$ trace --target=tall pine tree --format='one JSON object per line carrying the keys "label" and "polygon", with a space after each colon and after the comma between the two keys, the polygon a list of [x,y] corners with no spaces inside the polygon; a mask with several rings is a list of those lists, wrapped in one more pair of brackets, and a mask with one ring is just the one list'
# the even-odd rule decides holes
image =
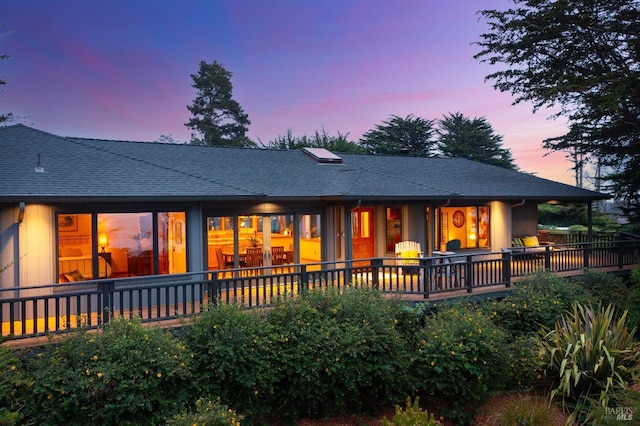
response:
{"label": "tall pine tree", "polygon": [[190,74],[193,81],[192,87],[196,89],[197,93],[194,103],[186,108],[194,115],[185,125],[192,130],[191,143],[196,144],[243,147],[253,147],[257,146],[246,135],[250,122],[248,116],[236,100],[232,98],[232,85],[230,80],[233,73],[227,71],[219,62],[208,63],[201,61],[199,65],[199,70],[197,74]]}
{"label": "tall pine tree", "polygon": [[409,115],[405,119],[394,115],[389,119],[378,125],[375,129],[365,132],[358,143],[371,154],[392,155],[401,155],[423,157],[431,157],[434,153],[435,142],[433,138],[434,131],[433,126],[433,121]]}
{"label": "tall pine tree", "polygon": [[509,150],[502,147],[502,136],[495,134],[491,125],[484,117],[469,118],[459,113],[450,114],[439,121],[438,138],[438,148],[442,154],[447,157],[466,158],[472,160],[514,170],[518,169]]}

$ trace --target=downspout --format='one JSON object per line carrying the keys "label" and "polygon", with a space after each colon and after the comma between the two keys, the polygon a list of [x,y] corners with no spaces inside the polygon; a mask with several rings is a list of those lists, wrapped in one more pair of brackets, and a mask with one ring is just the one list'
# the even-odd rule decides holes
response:
{"label": "downspout", "polygon": [[20,202],[19,205],[18,221],[18,225],[22,224],[22,223],[24,219],[26,205],[25,202]]}
{"label": "downspout", "polygon": [[519,202],[511,205],[512,208],[523,206],[525,203],[525,199],[523,199]]}
{"label": "downspout", "polygon": [[351,211],[355,210],[356,209],[361,207],[362,201],[361,199],[358,199],[357,203],[355,207],[348,209]]}
{"label": "downspout", "polygon": [[[20,287],[21,282],[20,271],[20,258],[21,260],[20,251],[20,225],[23,223],[25,214],[26,206],[26,202],[19,202],[18,209],[18,215],[17,222],[15,225],[14,244],[14,248],[13,259],[11,263],[13,267],[13,279],[14,287]],[[18,297],[17,293],[15,296]]]}
{"label": "downspout", "polygon": [[448,199],[447,200],[444,204],[435,206],[435,208],[440,208],[449,206],[451,201],[452,200]]}

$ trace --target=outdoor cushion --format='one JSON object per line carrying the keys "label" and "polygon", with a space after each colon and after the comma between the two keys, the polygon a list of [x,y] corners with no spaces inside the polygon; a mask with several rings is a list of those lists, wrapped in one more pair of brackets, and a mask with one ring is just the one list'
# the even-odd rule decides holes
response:
{"label": "outdoor cushion", "polygon": [[[416,250],[406,250],[408,251],[403,251],[401,254],[401,258],[404,259],[416,259],[420,257],[419,252]],[[416,260],[411,260],[407,261],[403,261],[403,264],[416,264],[420,263]]]}
{"label": "outdoor cushion", "polygon": [[525,247],[536,247],[540,245],[538,240],[537,236],[527,236],[523,238],[523,242]]}
{"label": "outdoor cushion", "polygon": [[419,256],[419,252],[416,250],[409,250],[401,253],[401,257],[405,259],[412,258],[418,258]]}

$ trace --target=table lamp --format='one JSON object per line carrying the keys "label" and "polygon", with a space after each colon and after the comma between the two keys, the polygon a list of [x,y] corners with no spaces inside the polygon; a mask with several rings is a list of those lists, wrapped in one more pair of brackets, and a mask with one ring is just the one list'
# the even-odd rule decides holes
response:
{"label": "table lamp", "polygon": [[108,242],[107,235],[106,233],[100,233],[98,239],[99,246],[101,246],[102,251],[100,252],[105,253],[105,248]]}

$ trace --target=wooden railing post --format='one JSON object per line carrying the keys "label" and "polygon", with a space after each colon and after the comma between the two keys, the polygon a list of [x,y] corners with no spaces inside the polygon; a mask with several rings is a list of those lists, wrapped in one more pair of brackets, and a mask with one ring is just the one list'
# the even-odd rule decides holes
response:
{"label": "wooden railing post", "polygon": [[434,275],[432,272],[433,258],[425,258],[420,260],[420,266],[422,267],[424,279],[423,280],[423,295],[424,299],[429,299],[430,288],[433,284],[433,279]]}
{"label": "wooden railing post", "polygon": [[110,317],[113,313],[113,295],[115,288],[115,281],[109,281],[105,282],[101,282],[97,285],[102,298],[102,303],[100,307],[101,311],[98,315],[102,317],[102,324],[109,322]]}
{"label": "wooden railing post", "polygon": [[464,273],[465,285],[467,288],[467,293],[471,293],[473,288],[474,282],[473,270],[472,257],[471,255],[467,255],[466,258],[464,267],[465,269]]}
{"label": "wooden railing post", "polygon": [[583,257],[583,267],[588,269],[590,264],[589,259],[591,252],[592,243],[584,243],[583,246],[584,250]]}
{"label": "wooden railing post", "polygon": [[511,262],[512,258],[511,253],[509,250],[505,250],[502,254],[503,272],[503,279],[507,288],[510,287],[511,281]]}
{"label": "wooden railing post", "polygon": [[546,271],[550,271],[551,269],[551,246],[546,246],[545,249],[545,266],[544,266]]}
{"label": "wooden railing post", "polygon": [[383,260],[380,258],[376,258],[371,260],[372,288],[378,291],[379,287],[379,275],[380,269],[383,265]]}
{"label": "wooden railing post", "polygon": [[618,259],[618,265],[619,269],[622,269],[624,265],[624,259],[625,245],[623,241],[617,241],[615,244],[617,245]]}
{"label": "wooden railing post", "polygon": [[219,288],[220,284],[218,278],[218,272],[212,272],[210,278],[207,282],[207,289],[209,304],[217,307],[217,301],[220,290]]}
{"label": "wooden railing post", "polygon": [[305,264],[301,264],[300,267],[300,282],[299,286],[300,288],[300,292],[303,293],[307,291],[309,283],[308,282],[309,277],[308,274],[307,269]]}

